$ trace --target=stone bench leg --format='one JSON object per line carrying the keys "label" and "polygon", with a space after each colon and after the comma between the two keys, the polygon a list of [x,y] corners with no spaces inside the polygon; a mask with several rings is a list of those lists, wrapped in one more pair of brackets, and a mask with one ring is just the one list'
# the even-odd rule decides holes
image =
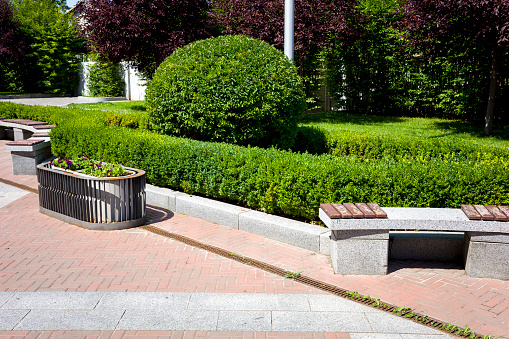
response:
{"label": "stone bench leg", "polygon": [[[13,171],[13,175],[36,175],[36,166],[51,157],[51,145],[49,141],[35,140],[25,140],[23,141],[15,141],[7,144],[6,149],[11,152]],[[32,144],[20,144],[20,142],[30,143]]]}
{"label": "stone bench leg", "polygon": [[509,234],[497,233],[465,232],[465,244],[464,248],[465,264],[465,270],[467,275],[471,277],[490,278],[501,279],[505,280],[509,279]]}
{"label": "stone bench leg", "polygon": [[13,128],[14,134],[14,140],[24,140],[29,138],[32,136],[33,132],[25,130],[26,129],[17,128]]}
{"label": "stone bench leg", "polygon": [[0,140],[3,140],[7,138],[5,131],[5,127],[4,126],[0,126]]}
{"label": "stone bench leg", "polygon": [[331,238],[331,258],[335,274],[358,275],[383,275],[387,274],[388,262],[389,234],[389,230],[355,230],[341,231],[333,230]]}

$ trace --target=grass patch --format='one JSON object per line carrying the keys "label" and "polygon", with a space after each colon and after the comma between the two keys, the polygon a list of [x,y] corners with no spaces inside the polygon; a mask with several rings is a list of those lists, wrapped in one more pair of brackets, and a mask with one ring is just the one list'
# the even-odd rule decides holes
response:
{"label": "grass patch", "polygon": [[126,102],[106,102],[94,103],[72,104],[68,105],[68,107],[75,108],[86,109],[107,111],[121,113],[138,113],[146,111],[145,103],[142,101],[130,101]]}
{"label": "grass patch", "polygon": [[495,127],[493,135],[488,137],[483,134],[483,126],[474,123],[458,120],[448,120],[436,118],[418,118],[364,115],[347,112],[327,112],[323,113],[311,114],[305,116],[301,125],[321,129],[328,137],[332,139],[346,132],[367,135],[376,135],[389,138],[402,137],[406,139],[423,140],[438,140],[455,142],[459,141],[472,143],[484,146],[489,146],[503,148],[509,148],[509,126],[499,127]]}

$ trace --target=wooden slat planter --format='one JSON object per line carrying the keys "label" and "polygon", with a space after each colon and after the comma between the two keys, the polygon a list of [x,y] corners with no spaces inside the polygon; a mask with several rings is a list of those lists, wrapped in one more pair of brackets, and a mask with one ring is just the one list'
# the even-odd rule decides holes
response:
{"label": "wooden slat planter", "polygon": [[145,172],[139,169],[125,168],[135,173],[127,176],[106,178],[98,178],[69,171],[64,171],[51,168],[51,161],[37,165],[37,174],[39,185],[39,197],[40,211],[45,214],[70,223],[90,229],[115,230],[139,226],[144,224],[146,215],[146,197],[145,193],[146,179]]}

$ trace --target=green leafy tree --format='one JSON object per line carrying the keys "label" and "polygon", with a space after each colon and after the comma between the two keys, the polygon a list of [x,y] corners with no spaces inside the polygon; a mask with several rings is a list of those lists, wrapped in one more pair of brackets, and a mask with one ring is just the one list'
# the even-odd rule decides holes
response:
{"label": "green leafy tree", "polygon": [[73,92],[78,83],[79,61],[78,55],[84,51],[84,40],[78,36],[76,27],[70,14],[64,13],[64,7],[53,0],[13,0],[12,2],[15,19],[19,24],[21,30],[27,38],[28,44],[28,50],[22,62],[26,67],[29,78],[25,80],[25,91],[40,91],[50,93],[60,94]]}

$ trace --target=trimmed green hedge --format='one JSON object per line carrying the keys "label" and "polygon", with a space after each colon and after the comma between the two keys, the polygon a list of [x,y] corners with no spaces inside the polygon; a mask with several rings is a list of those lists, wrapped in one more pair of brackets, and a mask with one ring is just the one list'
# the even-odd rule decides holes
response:
{"label": "trimmed green hedge", "polygon": [[483,154],[475,161],[457,161],[453,157],[406,160],[382,159],[374,160],[323,155],[298,154],[286,151],[236,146],[228,144],[204,142],[156,134],[150,131],[104,125],[109,113],[51,107],[33,107],[0,103],[0,117],[40,119],[59,124],[52,132],[52,150],[55,155],[86,155],[107,162],[123,162],[130,167],[141,168],[147,172],[147,179],[151,184],[168,187],[240,204],[260,210],[304,220],[317,220],[318,205],[323,202],[376,202],[383,206],[457,207],[462,203],[477,204],[509,204],[509,160],[490,154]]}

